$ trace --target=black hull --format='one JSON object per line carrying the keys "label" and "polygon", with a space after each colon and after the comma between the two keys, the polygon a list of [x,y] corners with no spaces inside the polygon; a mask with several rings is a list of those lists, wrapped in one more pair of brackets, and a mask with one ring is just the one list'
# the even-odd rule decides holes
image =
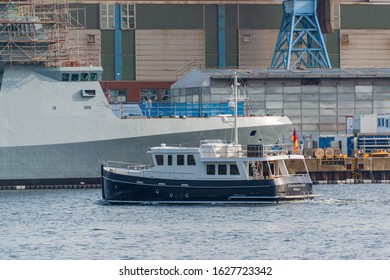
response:
{"label": "black hull", "polygon": [[111,204],[165,203],[177,203],[181,204],[185,203],[189,204],[194,203],[249,203],[253,204],[262,203],[275,203],[291,201],[308,200],[313,198],[312,189],[312,184],[310,178],[300,177],[299,181],[292,177],[274,179],[260,180],[223,181],[215,180],[170,180],[130,176],[113,173],[107,171],[102,168],[102,198]]}

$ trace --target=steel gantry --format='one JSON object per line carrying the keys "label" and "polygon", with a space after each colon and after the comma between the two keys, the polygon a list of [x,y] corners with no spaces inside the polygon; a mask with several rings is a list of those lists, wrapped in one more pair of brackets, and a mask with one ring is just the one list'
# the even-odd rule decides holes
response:
{"label": "steel gantry", "polygon": [[321,31],[316,12],[317,8],[317,0],[288,0],[283,2],[283,18],[276,44],[271,64],[271,68],[278,69],[282,68],[292,70],[292,69],[315,68],[331,68],[331,66],[324,41]]}

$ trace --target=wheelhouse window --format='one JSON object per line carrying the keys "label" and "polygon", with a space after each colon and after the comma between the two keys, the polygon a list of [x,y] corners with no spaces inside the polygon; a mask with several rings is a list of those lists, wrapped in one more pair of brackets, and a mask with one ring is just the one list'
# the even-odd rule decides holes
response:
{"label": "wheelhouse window", "polygon": [[218,167],[218,175],[226,175],[227,173],[227,165],[225,164],[219,164]]}
{"label": "wheelhouse window", "polygon": [[177,155],[177,165],[184,165],[184,155]]}
{"label": "wheelhouse window", "polygon": [[187,158],[187,165],[196,165],[195,159],[193,155],[188,155]]}
{"label": "wheelhouse window", "polygon": [[239,172],[238,166],[235,164],[230,164],[230,175],[237,175],[241,174]]}
{"label": "wheelhouse window", "polygon": [[155,155],[157,165],[164,165],[164,156],[162,155]]}
{"label": "wheelhouse window", "polygon": [[215,165],[213,164],[208,164],[206,168],[207,170],[207,175],[215,175]]}
{"label": "wheelhouse window", "polygon": [[168,165],[171,166],[173,161],[172,158],[173,160],[172,155],[168,155]]}

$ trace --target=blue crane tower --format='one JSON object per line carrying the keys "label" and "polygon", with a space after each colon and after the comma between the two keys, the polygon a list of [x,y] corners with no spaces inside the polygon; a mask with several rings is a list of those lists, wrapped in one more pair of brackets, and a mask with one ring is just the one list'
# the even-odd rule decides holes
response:
{"label": "blue crane tower", "polygon": [[286,69],[290,70],[308,68],[331,68],[331,66],[317,16],[317,0],[287,0],[283,2],[283,17],[273,56],[271,64],[271,68],[276,69]]}

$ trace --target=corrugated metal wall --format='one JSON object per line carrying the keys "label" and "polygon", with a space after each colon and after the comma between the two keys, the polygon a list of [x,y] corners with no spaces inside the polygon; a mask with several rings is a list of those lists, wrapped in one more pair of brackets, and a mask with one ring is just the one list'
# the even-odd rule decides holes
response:
{"label": "corrugated metal wall", "polygon": [[149,80],[152,81],[164,80],[175,81],[182,72],[188,67],[195,63],[205,65],[205,39],[205,35],[203,30],[191,30],[187,29],[173,30],[165,30],[136,30],[136,63],[137,67],[136,76],[136,80],[141,81]]}
{"label": "corrugated metal wall", "polygon": [[276,41],[279,31],[278,29],[264,29],[260,30],[250,29],[244,29],[240,30],[239,37],[239,54],[240,68],[257,67],[263,67],[267,68],[270,66],[275,46]]}
{"label": "corrugated metal wall", "polygon": [[340,30],[340,50],[341,68],[349,68],[382,67],[390,67],[390,30],[379,29],[375,30],[369,29],[364,30]]}

